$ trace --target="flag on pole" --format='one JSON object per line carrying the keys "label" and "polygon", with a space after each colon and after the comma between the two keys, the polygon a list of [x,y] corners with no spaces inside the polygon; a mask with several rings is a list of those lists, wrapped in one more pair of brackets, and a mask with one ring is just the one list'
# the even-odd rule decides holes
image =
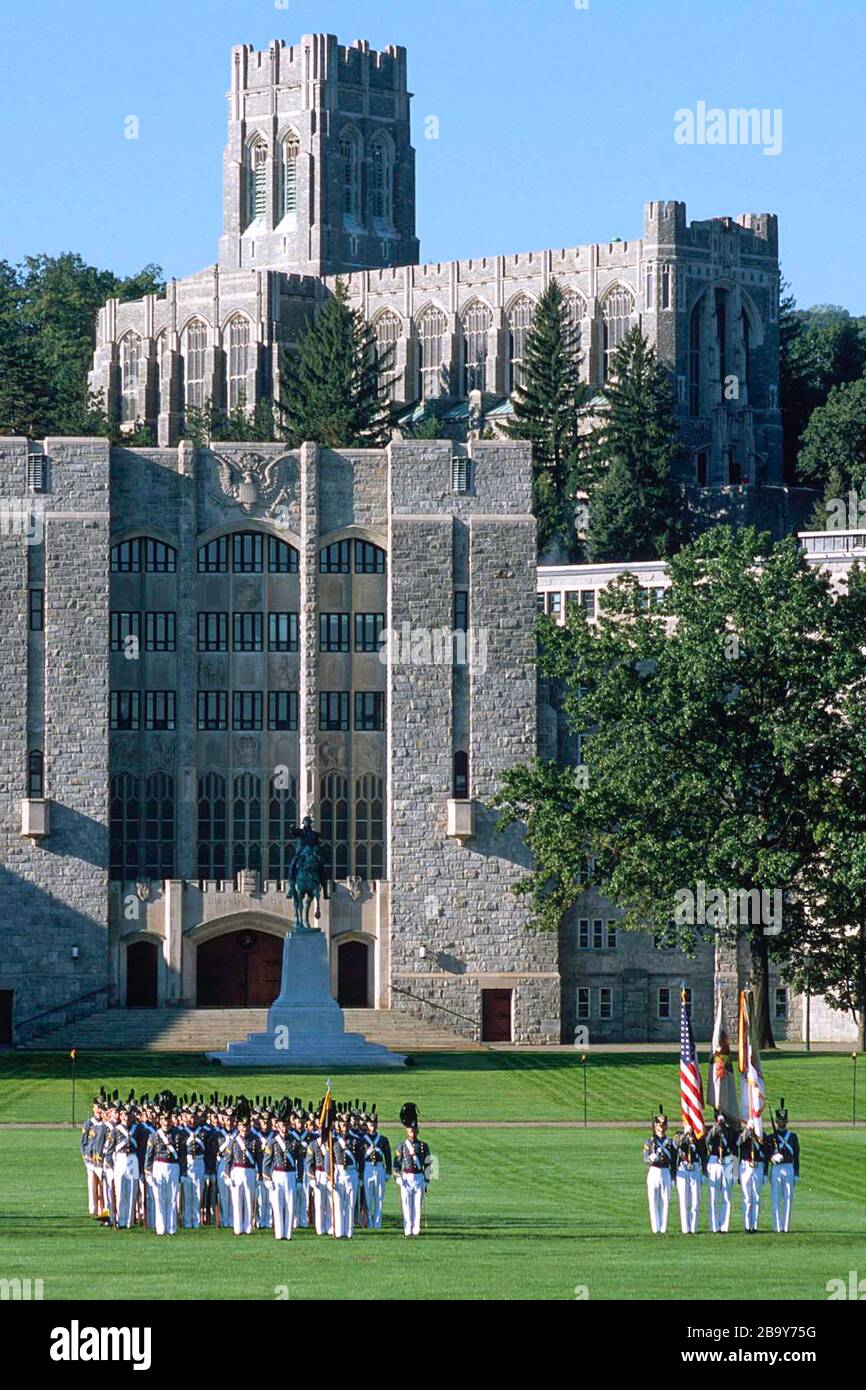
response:
{"label": "flag on pole", "polygon": [[76,1049],[72,1049],[70,1052],[70,1058],[74,1061],[76,1058]]}
{"label": "flag on pole", "polygon": [[696,1137],[701,1138],[705,1132],[703,1113],[704,1101],[702,1083],[691,1023],[687,1008],[685,988],[681,992],[681,1004],[680,1037],[681,1044],[680,1061],[680,1077],[681,1111],[683,1123],[690,1125]]}
{"label": "flag on pole", "polygon": [[708,1102],[713,1109],[721,1112],[726,1122],[732,1125],[739,1125],[739,1113],[729,1037],[725,1024],[723,1000],[720,992],[718,996],[708,1078]]}
{"label": "flag on pole", "polygon": [[744,1122],[751,1122],[757,1137],[763,1138],[763,1114],[765,1103],[764,1082],[759,1049],[757,1045],[758,1034],[754,997],[752,990],[743,990],[740,994],[739,1023],[739,1068],[741,1079],[740,1112]]}

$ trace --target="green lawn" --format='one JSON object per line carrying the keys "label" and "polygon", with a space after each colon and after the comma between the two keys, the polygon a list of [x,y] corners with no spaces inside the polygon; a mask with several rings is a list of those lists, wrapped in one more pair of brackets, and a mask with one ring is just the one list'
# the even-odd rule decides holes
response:
{"label": "green lawn", "polygon": [[350,1246],[303,1232],[288,1246],[262,1231],[243,1241],[223,1231],[187,1232],[169,1241],[140,1230],[121,1233],[102,1228],[87,1217],[83,1172],[73,1131],[5,1131],[0,1134],[0,1278],[43,1279],[45,1299],[273,1299],[283,1287],[291,1300],[336,1298],[381,1299],[575,1299],[584,1288],[590,1300],[624,1297],[707,1300],[794,1299],[825,1300],[827,1280],[866,1275],[866,1132],[801,1130],[804,1176],[797,1190],[792,1234],[784,1238],[769,1233],[769,1202],[762,1212],[762,1235],[746,1239],[738,1230],[721,1241],[706,1232],[706,1208],[701,1210],[701,1235],[681,1237],[674,1207],[668,1237],[651,1237],[648,1228],[640,1134],[621,1130],[511,1131],[486,1129],[429,1132],[439,1164],[439,1178],[431,1187],[426,1235],[408,1245],[397,1222],[397,1193],[389,1184],[384,1232],[359,1234]]}
{"label": "green lawn", "polygon": [[[402,1101],[412,1098],[419,1106],[423,1120],[570,1120],[583,1118],[583,1074],[577,1052],[538,1052],[420,1053],[412,1058],[414,1065],[404,1070],[334,1076],[337,1095],[375,1100],[384,1118],[396,1120]],[[177,1092],[224,1090],[234,1094],[301,1094],[306,1101],[322,1096],[325,1075],[229,1072],[195,1054],[139,1053],[83,1054],[77,1060],[77,1118],[82,1121],[92,1093],[102,1084],[126,1094],[131,1087],[152,1093],[166,1084]],[[678,1113],[678,1060],[674,1053],[590,1053],[586,1070],[589,1120],[645,1122],[661,1101],[672,1116]],[[784,1095],[794,1125],[820,1120],[851,1122],[853,1064],[848,1054],[778,1052],[764,1059],[768,1098],[774,1107]],[[65,1053],[0,1053],[0,1122],[69,1121],[71,1064]],[[866,1123],[866,1059],[861,1057],[859,1117]]]}

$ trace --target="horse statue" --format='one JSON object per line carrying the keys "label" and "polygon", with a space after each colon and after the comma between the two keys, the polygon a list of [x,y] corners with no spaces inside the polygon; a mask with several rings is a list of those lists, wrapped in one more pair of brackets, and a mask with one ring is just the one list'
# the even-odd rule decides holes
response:
{"label": "horse statue", "polygon": [[321,919],[320,900],[323,886],[319,854],[314,846],[302,845],[298,851],[293,862],[293,872],[290,882],[291,894],[295,905],[296,921],[296,929],[314,930],[310,925],[310,908],[315,903],[315,920]]}

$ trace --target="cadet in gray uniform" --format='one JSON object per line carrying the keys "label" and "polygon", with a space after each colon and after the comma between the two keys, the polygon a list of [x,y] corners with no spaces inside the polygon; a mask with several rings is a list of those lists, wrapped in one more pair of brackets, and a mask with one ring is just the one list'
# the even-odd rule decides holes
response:
{"label": "cadet in gray uniform", "polygon": [[432,1161],[429,1146],[418,1138],[418,1111],[413,1102],[406,1102],[401,1109],[400,1117],[405,1129],[405,1138],[398,1147],[395,1154],[393,1168],[400,1191],[403,1214],[404,1237],[417,1237],[420,1233],[421,1217],[423,1200],[429,1185]]}

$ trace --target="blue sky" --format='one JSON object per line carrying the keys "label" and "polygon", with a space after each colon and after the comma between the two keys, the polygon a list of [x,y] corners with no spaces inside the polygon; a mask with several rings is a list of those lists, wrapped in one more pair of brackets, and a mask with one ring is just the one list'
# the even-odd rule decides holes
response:
{"label": "blue sky", "polygon": [[[574,0],[131,0],[0,0],[0,258],[16,261],[28,253],[78,250],[88,261],[126,273],[155,260],[172,276],[189,274],[215,260],[221,220],[221,178],[230,46],[328,30],[347,43],[364,36],[377,48],[394,41],[408,47],[418,165],[418,229],[426,261],[639,237],[642,205],[653,198],[686,200],[690,218],[773,210],[780,216],[783,268],[802,305],[830,301],[866,313],[862,239],[866,218],[864,163],[864,74],[866,70],[865,0],[590,0],[578,9]],[[767,157],[758,146],[677,145],[674,112],[702,101],[709,107],[782,110],[782,153]],[[124,119],[133,114],[141,121],[138,141],[124,139]],[[438,116],[440,139],[424,139],[424,118]]]}

